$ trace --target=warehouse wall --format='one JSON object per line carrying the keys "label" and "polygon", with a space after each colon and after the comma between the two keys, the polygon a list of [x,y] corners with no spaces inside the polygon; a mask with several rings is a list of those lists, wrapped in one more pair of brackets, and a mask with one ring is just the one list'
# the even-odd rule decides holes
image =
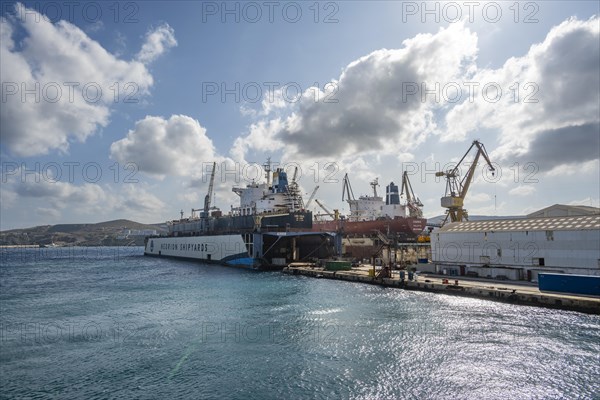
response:
{"label": "warehouse wall", "polygon": [[544,269],[548,270],[559,269],[569,273],[578,273],[600,275],[600,231],[595,228],[585,230],[525,231],[473,232],[439,232],[431,234],[432,259],[433,263],[467,265],[491,265],[525,267],[529,269]]}

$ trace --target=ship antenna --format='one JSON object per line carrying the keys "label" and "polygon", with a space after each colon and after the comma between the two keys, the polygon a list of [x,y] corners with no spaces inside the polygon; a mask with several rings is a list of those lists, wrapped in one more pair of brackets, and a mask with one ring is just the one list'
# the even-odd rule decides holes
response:
{"label": "ship antenna", "polygon": [[268,157],[266,163],[262,165],[265,171],[265,174],[267,182],[267,186],[270,186],[271,184],[271,174],[270,176],[271,168],[271,159],[272,158]]}
{"label": "ship antenna", "polygon": [[378,197],[377,195],[377,191],[376,187],[379,186],[378,179],[379,178],[375,178],[370,184],[372,186],[374,194],[374,197]]}

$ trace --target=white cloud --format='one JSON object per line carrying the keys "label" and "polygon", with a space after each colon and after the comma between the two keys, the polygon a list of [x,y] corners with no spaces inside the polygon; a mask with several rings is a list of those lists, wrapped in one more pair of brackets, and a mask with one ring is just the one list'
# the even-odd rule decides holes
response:
{"label": "white cloud", "polygon": [[19,202],[2,203],[2,213],[25,208],[36,210],[37,214],[48,220],[57,221],[71,218],[75,215],[91,220],[111,219],[118,215],[129,218],[135,218],[147,222],[152,215],[161,216],[166,207],[165,202],[149,191],[146,185],[140,183],[136,184],[126,184],[116,187],[94,183],[77,184],[64,181],[56,181],[54,177],[39,173],[33,173],[29,172],[24,176],[19,168],[16,174],[3,176],[2,199],[15,197]]}
{"label": "white cloud", "polygon": [[2,205],[2,209],[8,208],[13,206],[18,203],[18,198],[17,194],[13,191],[7,189],[4,181],[3,179],[3,184],[0,188],[0,202]]}
{"label": "white cloud", "polygon": [[105,29],[105,27],[104,23],[100,20],[99,20],[92,23],[85,27],[85,31],[88,33],[95,33],[101,31]]}
{"label": "white cloud", "polygon": [[575,200],[565,203],[568,205],[575,205],[590,206],[600,208],[600,198],[593,198],[589,196],[580,200]]}
{"label": "white cloud", "polygon": [[527,196],[531,195],[536,192],[536,191],[535,187],[528,185],[521,185],[509,190],[508,194],[510,195],[519,196]]}
{"label": "white cloud", "polygon": [[467,206],[468,212],[470,216],[481,215],[493,216],[502,215],[507,215],[506,211],[507,207],[507,202],[502,201],[498,204],[490,204],[486,206],[476,207],[472,208]]}
{"label": "white cloud", "polygon": [[[534,44],[525,56],[509,58],[500,69],[480,69],[470,80],[480,85],[472,102],[465,101],[448,112],[446,118],[447,130],[452,133],[451,139],[463,140],[469,132],[486,129],[500,132],[499,141],[501,145],[490,154],[496,160],[518,159],[540,163],[570,160],[576,162],[586,161],[592,158],[598,158],[598,147],[593,145],[598,141],[598,126],[600,119],[598,108],[600,101],[600,77],[598,73],[600,54],[600,21],[597,16],[585,21],[572,18],[551,29],[542,43]],[[484,99],[482,87],[487,84],[498,84],[502,91],[499,101],[494,102]],[[487,97],[493,97],[494,90],[490,89]]]}
{"label": "white cloud", "polygon": [[49,203],[54,209],[62,209],[66,207],[70,204],[86,204],[86,207],[92,208],[106,203],[107,199],[107,195],[104,190],[100,185],[88,183],[81,185],[76,185],[71,183],[58,181],[52,181],[41,175],[28,176],[27,179],[13,182],[12,186],[16,194],[21,198],[35,198],[42,199]]}
{"label": "white cloud", "polygon": [[120,192],[114,198],[113,207],[131,214],[132,215],[147,220],[149,215],[160,215],[160,214],[166,206],[164,202],[155,195],[151,193],[140,185],[129,184],[122,187]]}
{"label": "white cloud", "polygon": [[266,91],[260,104],[260,110],[251,107],[250,103],[246,103],[241,106],[240,109],[241,114],[245,116],[256,117],[264,117],[280,111],[285,110],[289,103],[293,102],[297,99],[287,97],[284,92],[287,88],[285,85],[284,87],[271,91]]}
{"label": "white cloud", "polygon": [[276,119],[259,121],[250,125],[249,132],[246,136],[236,138],[230,151],[232,158],[237,161],[244,162],[246,154],[250,149],[272,152],[278,150],[284,147],[283,143],[277,140],[275,136],[283,127],[283,121],[278,118]]}
{"label": "white cloud", "polygon": [[547,172],[547,176],[551,177],[568,176],[579,175],[591,173],[591,174],[595,174],[595,178],[598,178],[600,173],[600,160],[597,159],[589,161],[580,163],[561,164],[557,165],[549,171]]}
{"label": "white cloud", "polygon": [[136,55],[137,60],[145,64],[153,61],[165,52],[170,48],[176,46],[177,42],[174,35],[174,30],[166,23],[153,30],[148,32],[146,36],[146,40],[137,56]]}
{"label": "white cloud", "polygon": [[491,196],[489,194],[485,193],[479,193],[475,194],[468,194],[467,199],[469,203],[476,203],[487,202],[491,200]]}
{"label": "white cloud", "polygon": [[[402,49],[378,50],[350,63],[343,71],[338,79],[325,86],[325,91],[315,88],[306,89],[297,103],[290,103],[287,108],[288,116],[252,125],[249,135],[237,139],[232,152],[238,156],[247,148],[270,150],[285,146],[288,153],[304,157],[355,157],[356,153],[373,153],[396,154],[400,152],[410,153],[432,133],[438,131],[434,119],[434,110],[444,106],[444,99],[437,103],[434,96],[428,96],[422,99],[421,92],[424,84],[431,89],[438,83],[454,80],[471,70],[477,53],[477,36],[460,22],[433,34],[421,34],[404,41]],[[270,108],[263,106],[263,112],[267,113],[274,109],[281,110],[281,104],[276,103]],[[412,94],[407,92],[415,87],[418,93]]]}
{"label": "white cloud", "polygon": [[[121,93],[131,87],[135,88],[137,97],[146,95],[154,80],[142,62],[121,60],[107,51],[97,42],[89,38],[81,29],[66,21],[53,22],[17,3],[15,16],[0,17],[0,67],[2,71],[2,106],[0,110],[0,128],[2,141],[15,155],[26,156],[46,154],[54,150],[67,152],[71,141],[83,142],[100,128],[108,125],[117,83]],[[23,30],[27,36],[17,45],[13,39],[15,32]],[[162,26],[158,35],[172,39],[172,31]],[[156,40],[151,33],[148,40]],[[146,54],[160,54],[149,50]],[[147,56],[144,62],[154,58]],[[33,92],[26,95],[26,89]]]}
{"label": "white cloud", "polygon": [[180,193],[177,195],[177,199],[181,201],[193,204],[200,204],[202,200],[200,194],[196,191],[197,192],[189,193]]}
{"label": "white cloud", "polygon": [[40,217],[45,221],[50,220],[58,220],[61,215],[60,211],[54,208],[40,207],[39,206],[36,210],[36,214]]}
{"label": "white cloud", "polygon": [[126,137],[111,144],[111,157],[123,164],[130,162],[135,163],[140,170],[156,176],[171,175],[191,175],[196,170],[201,170],[203,162],[214,162],[215,153],[212,141],[206,135],[206,129],[201,126],[197,120],[184,115],[172,115],[168,120],[158,116],[147,116],[142,120],[136,122],[134,129],[129,131]]}

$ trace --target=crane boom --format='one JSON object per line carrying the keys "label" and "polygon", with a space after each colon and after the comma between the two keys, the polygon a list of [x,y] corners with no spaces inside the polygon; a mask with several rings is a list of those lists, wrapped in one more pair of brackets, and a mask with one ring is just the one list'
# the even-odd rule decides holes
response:
{"label": "crane boom", "polygon": [[346,173],[343,179],[343,186],[342,201],[347,200],[348,202],[352,201],[356,200],[355,199],[351,185],[349,179],[348,174]]}
{"label": "crane boom", "polygon": [[334,214],[323,205],[318,199],[314,199],[315,202],[324,210],[327,215],[329,215],[333,216]]}
{"label": "crane boom", "polygon": [[305,208],[308,209],[311,203],[314,198],[315,195],[319,188],[318,184],[313,190],[309,198],[306,203]]}
{"label": "crane boom", "polygon": [[303,209],[305,208],[303,200],[300,192],[299,185],[297,181],[298,172],[298,168],[296,165],[293,175],[292,179],[287,188],[288,206],[290,210],[294,211],[298,209]]}
{"label": "crane boom", "polygon": [[475,170],[480,156],[483,156],[487,163],[489,167],[490,171],[494,172],[495,170],[489,158],[486,150],[483,144],[478,141],[474,141],[473,145],[476,145],[478,149],[474,160],[468,172],[461,182],[462,189],[461,191],[461,195],[464,199],[472,182]]}
{"label": "crane boom", "polygon": [[409,179],[407,171],[404,171],[403,173],[401,194],[399,195],[405,194],[410,217],[422,218],[423,214],[422,210],[423,204],[418,197],[415,196],[412,186]]}
{"label": "crane boom", "polygon": [[328,216],[333,217],[333,219],[337,221],[339,218],[339,211],[338,209],[334,209],[332,213],[322,202],[315,198],[314,201],[326,212],[323,214],[315,214],[315,219],[323,215],[327,215]]}
{"label": "crane boom", "polygon": [[[464,220],[468,220],[468,213],[463,207],[465,198],[472,182],[479,159],[483,156],[488,166],[490,171],[494,172],[495,170],[490,160],[484,145],[476,139],[453,169],[445,172],[437,172],[435,176],[443,176],[447,179],[445,196],[441,200],[441,206],[447,208],[447,214],[444,223],[450,218],[451,222],[459,222]],[[464,177],[459,182],[459,169],[464,160],[474,147],[478,149],[473,160]]]}
{"label": "crane boom", "polygon": [[208,218],[209,211],[211,204],[211,200],[213,192],[214,182],[216,167],[216,162],[213,162],[213,166],[209,183],[208,191],[205,197],[204,204],[204,209],[203,216],[204,218]]}

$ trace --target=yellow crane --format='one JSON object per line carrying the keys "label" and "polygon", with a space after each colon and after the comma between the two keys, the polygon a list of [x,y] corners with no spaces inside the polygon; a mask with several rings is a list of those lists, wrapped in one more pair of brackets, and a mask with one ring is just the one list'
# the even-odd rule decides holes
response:
{"label": "yellow crane", "polygon": [[[449,216],[451,222],[458,222],[468,220],[468,214],[467,210],[463,208],[466,195],[472,182],[479,158],[483,156],[493,174],[495,170],[489,158],[486,150],[483,144],[479,141],[475,140],[465,154],[454,168],[445,172],[437,172],[436,176],[443,176],[447,179],[445,196],[441,198],[441,206],[447,209],[446,217],[442,225],[445,224]],[[474,159],[467,171],[464,177],[460,180],[459,173],[459,169],[466,157],[473,148],[477,149]]]}
{"label": "yellow crane", "polygon": [[315,198],[314,200],[322,209],[325,213],[323,214],[316,214],[314,218],[319,217],[324,215],[332,217],[335,221],[339,219],[339,210],[335,208],[333,214],[322,202]]}

